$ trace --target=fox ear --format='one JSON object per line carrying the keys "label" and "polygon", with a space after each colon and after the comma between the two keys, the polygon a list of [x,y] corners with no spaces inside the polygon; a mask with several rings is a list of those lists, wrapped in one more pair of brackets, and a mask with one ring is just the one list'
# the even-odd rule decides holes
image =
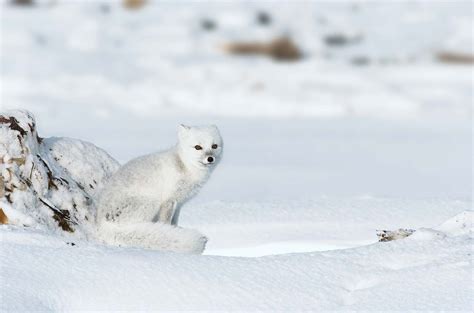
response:
{"label": "fox ear", "polygon": [[180,124],[178,127],[178,136],[179,140],[180,140],[186,137],[187,134],[190,129],[190,127],[183,124]]}
{"label": "fox ear", "polygon": [[187,126],[183,124],[181,124],[178,126],[178,130],[181,131],[186,131],[190,129],[190,126]]}

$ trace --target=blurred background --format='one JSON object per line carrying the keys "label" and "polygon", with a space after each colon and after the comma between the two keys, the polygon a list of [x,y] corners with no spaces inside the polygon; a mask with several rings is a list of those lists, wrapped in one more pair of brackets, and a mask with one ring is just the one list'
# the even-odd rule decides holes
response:
{"label": "blurred background", "polygon": [[472,176],[473,30],[473,3],[469,1],[213,1],[92,0],[1,0],[1,110],[24,108],[35,114],[41,137],[67,136],[90,141],[103,148],[122,163],[133,157],[168,147],[176,141],[176,125],[216,123],[226,142],[224,161],[196,201],[290,201],[331,197],[422,199],[445,198],[471,202]]}

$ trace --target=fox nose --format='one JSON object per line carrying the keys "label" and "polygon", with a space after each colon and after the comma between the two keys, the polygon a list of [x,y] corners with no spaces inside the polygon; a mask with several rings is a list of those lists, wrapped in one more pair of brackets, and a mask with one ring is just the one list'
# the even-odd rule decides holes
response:
{"label": "fox nose", "polygon": [[214,162],[214,158],[212,157],[208,157],[207,160],[209,163],[213,163]]}

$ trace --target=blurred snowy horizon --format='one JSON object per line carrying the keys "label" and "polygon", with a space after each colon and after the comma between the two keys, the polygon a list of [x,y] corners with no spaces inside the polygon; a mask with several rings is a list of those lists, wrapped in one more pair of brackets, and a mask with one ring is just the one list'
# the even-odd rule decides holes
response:
{"label": "blurred snowy horizon", "polygon": [[[447,65],[439,62],[437,54],[446,52],[472,56],[472,5],[469,1],[445,2],[375,2],[354,1],[332,2],[317,1],[289,2],[230,2],[148,1],[144,7],[134,10],[124,9],[120,1],[36,1],[37,5],[30,8],[12,6],[5,0],[1,3],[2,109],[26,108],[44,120],[67,119],[69,114],[86,119],[98,119],[97,124],[122,115],[142,120],[165,119],[171,116],[189,116],[219,118],[261,118],[276,119],[354,117],[403,120],[409,119],[470,119],[472,110],[472,65]],[[227,54],[221,46],[234,41],[269,41],[282,36],[289,36],[303,52],[303,59],[292,62],[279,62],[260,56],[238,56]]]}
{"label": "blurred snowy horizon", "polygon": [[[437,52],[472,54],[472,5],[469,1],[445,2],[372,2],[358,1],[336,2],[227,2],[149,1],[139,10],[127,10],[117,1],[55,1],[53,5],[45,0],[32,7],[13,7],[3,0],[1,18],[2,86],[1,109],[27,109],[36,116],[40,136],[67,136],[89,141],[103,148],[121,162],[171,146],[176,141],[176,124],[218,124],[226,141],[226,154],[223,163],[203,195],[209,199],[301,199],[329,195],[360,196],[367,195],[423,198],[442,197],[471,200],[472,76],[473,64],[447,64],[436,58]],[[279,62],[263,56],[230,55],[221,46],[234,41],[268,41],[283,35],[290,36],[303,53],[303,58],[292,62]]]}

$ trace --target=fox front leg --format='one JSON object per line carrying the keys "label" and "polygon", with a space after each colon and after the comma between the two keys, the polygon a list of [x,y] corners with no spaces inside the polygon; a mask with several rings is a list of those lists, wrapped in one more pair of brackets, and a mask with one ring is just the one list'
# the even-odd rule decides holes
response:
{"label": "fox front leg", "polygon": [[163,223],[167,224],[171,224],[176,208],[177,202],[173,201],[166,201],[161,205],[158,213],[154,220]]}

